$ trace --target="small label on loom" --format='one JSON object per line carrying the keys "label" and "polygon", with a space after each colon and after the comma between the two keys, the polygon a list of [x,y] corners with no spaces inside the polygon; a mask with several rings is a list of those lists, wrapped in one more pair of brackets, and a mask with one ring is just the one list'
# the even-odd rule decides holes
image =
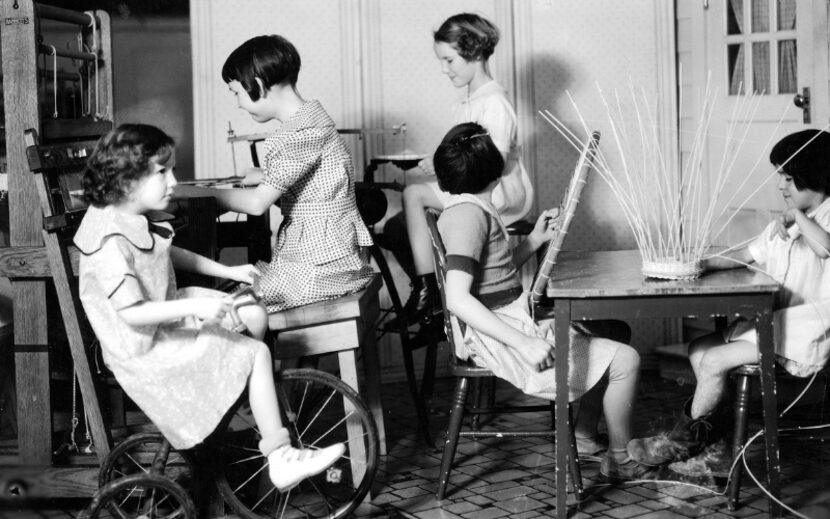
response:
{"label": "small label on loom", "polygon": [[22,25],[29,24],[29,18],[27,17],[23,17],[21,18],[5,18],[5,25]]}

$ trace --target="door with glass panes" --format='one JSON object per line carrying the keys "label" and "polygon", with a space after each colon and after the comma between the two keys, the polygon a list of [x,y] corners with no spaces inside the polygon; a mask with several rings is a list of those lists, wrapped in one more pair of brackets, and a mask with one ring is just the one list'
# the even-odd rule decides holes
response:
{"label": "door with glass panes", "polygon": [[692,50],[698,54],[695,92],[702,96],[707,79],[718,110],[714,111],[704,159],[711,187],[728,172],[719,200],[724,212],[712,231],[724,230],[713,243],[733,245],[743,242],[758,233],[785,206],[777,187],[778,176],[768,159],[771,146],[785,134],[807,128],[826,128],[828,121],[828,0],[679,0],[697,2],[703,30]]}

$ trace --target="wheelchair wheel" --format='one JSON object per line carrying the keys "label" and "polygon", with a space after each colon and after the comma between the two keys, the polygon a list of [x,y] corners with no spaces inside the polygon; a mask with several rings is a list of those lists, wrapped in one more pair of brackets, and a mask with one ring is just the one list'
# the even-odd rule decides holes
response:
{"label": "wheelchair wheel", "polygon": [[277,391],[285,426],[290,430],[294,446],[309,448],[323,447],[338,442],[344,442],[347,448],[343,457],[325,472],[303,481],[291,490],[280,494],[272,484],[268,475],[267,461],[258,450],[259,435],[249,415],[245,416],[244,407],[237,410],[216,442],[217,458],[216,478],[219,489],[225,501],[237,513],[246,519],[299,517],[332,518],[344,517],[357,507],[370,489],[377,467],[378,435],[375,423],[368,409],[356,392],[341,380],[327,373],[311,369],[284,370],[278,377]]}
{"label": "wheelchair wheel", "polygon": [[111,512],[118,510],[116,517],[123,519],[196,519],[196,510],[193,502],[188,494],[180,485],[164,476],[153,474],[133,474],[115,480],[100,488],[86,512],[83,516],[92,519],[112,517]]}
{"label": "wheelchair wheel", "polygon": [[[188,458],[173,449],[159,432],[145,432],[132,435],[115,446],[103,463],[99,475],[99,488],[103,489],[113,482],[129,477],[154,474],[175,482],[186,494],[193,489],[193,470]],[[144,492],[143,487],[137,487],[130,492],[121,485],[120,489],[125,492],[123,499],[109,499],[108,503],[111,513],[118,518],[128,518],[135,517],[136,501],[140,502]],[[143,481],[134,477],[133,481]]]}

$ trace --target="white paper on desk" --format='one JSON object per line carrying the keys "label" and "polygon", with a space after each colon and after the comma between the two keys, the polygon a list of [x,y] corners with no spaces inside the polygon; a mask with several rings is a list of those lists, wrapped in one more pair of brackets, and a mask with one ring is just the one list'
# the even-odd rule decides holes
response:
{"label": "white paper on desk", "polygon": [[774,313],[774,333],[776,352],[782,356],[808,366],[816,366],[820,369],[826,364],[830,355],[830,299],[816,302],[794,306],[779,310]]}

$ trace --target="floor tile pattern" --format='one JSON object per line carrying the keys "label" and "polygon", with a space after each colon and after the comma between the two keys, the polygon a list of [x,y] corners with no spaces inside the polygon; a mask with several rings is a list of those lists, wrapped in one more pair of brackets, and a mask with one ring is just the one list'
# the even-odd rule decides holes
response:
{"label": "floor tile pattern", "polygon": [[[554,449],[548,438],[464,440],[460,442],[447,498],[439,502],[434,497],[441,456],[440,448],[427,446],[416,436],[411,403],[404,383],[391,383],[384,386],[384,403],[388,419],[389,454],[382,459],[373,490],[373,501],[358,509],[359,517],[439,519],[493,519],[498,518],[527,519],[552,516],[555,512]],[[680,481],[669,473],[660,474],[661,480],[610,486],[599,481],[597,461],[583,460],[581,467],[587,496],[578,507],[571,507],[570,517],[577,519],[739,518],[750,519],[767,517],[767,500],[756,484],[744,475],[740,509],[729,513],[722,491],[722,481]],[[789,434],[781,438],[783,501],[804,516],[813,519],[830,519],[830,434],[821,432]],[[660,379],[656,373],[643,373],[634,427],[637,435],[651,434],[672,426],[675,413],[692,391],[691,387]],[[43,503],[25,510],[0,510],[0,518],[73,518],[86,503],[75,500]],[[438,447],[442,444],[453,380],[441,379],[436,382],[432,403],[432,427]],[[540,412],[493,418],[489,425],[507,427],[518,424],[544,427],[549,424],[550,414]],[[819,405],[807,404],[793,409],[782,421],[782,429],[819,421]],[[762,437],[746,451],[749,466],[761,482],[765,479],[762,444]],[[498,398],[524,402],[528,399],[505,384],[498,389]],[[752,414],[750,430],[760,429],[760,416]]]}

